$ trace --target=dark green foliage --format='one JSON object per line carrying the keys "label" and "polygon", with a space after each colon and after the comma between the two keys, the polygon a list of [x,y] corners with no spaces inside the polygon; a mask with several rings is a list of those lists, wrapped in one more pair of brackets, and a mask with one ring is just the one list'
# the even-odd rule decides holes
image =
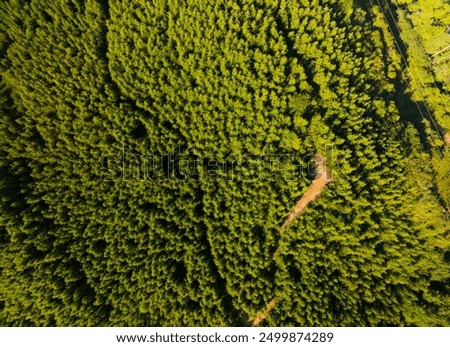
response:
{"label": "dark green foliage", "polygon": [[[1,42],[0,205],[0,267],[0,324],[16,326],[147,325],[222,326],[243,324],[244,317],[255,317],[274,296],[278,302],[263,325],[448,325],[449,241],[439,204],[432,191],[432,170],[421,172],[421,180],[410,167],[420,163],[420,155],[427,156],[415,128],[401,121],[393,89],[397,79],[398,59],[386,52],[391,40],[376,29],[371,12],[354,7],[352,1],[230,1],[76,1],[10,1],[1,4]],[[290,210],[311,182],[301,177],[299,168],[308,166],[314,153],[324,154],[335,180],[280,237],[278,231]],[[186,178],[175,171],[167,155],[199,161],[198,176]],[[139,155],[153,156],[164,168],[150,177],[144,174],[145,163]],[[284,175],[271,176],[270,154],[283,154]],[[172,175],[167,179],[160,178],[166,169]],[[280,252],[274,260],[272,255],[280,243]]]}

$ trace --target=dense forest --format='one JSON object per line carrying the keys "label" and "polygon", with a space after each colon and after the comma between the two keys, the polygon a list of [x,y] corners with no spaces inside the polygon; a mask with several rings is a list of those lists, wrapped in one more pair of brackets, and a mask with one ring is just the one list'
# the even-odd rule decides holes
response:
{"label": "dense forest", "polygon": [[[5,0],[0,3],[0,326],[450,326],[450,146],[449,87],[450,61],[442,61],[450,51],[432,55],[450,45],[449,1],[389,0],[119,0]],[[327,176],[315,195],[310,192],[322,174]]]}

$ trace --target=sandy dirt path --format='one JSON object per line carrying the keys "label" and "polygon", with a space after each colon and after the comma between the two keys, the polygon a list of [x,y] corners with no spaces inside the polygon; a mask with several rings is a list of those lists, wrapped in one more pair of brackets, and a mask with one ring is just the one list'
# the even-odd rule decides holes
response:
{"label": "sandy dirt path", "polygon": [[[319,155],[315,155],[315,161],[317,165],[316,174],[315,178],[307,191],[302,196],[288,216],[279,230],[280,235],[282,235],[284,231],[306,207],[311,202],[315,200],[321,193],[327,184],[333,180],[331,173],[324,165],[324,159]],[[255,318],[252,321],[252,326],[257,326],[265,319],[266,319],[270,312],[275,307],[277,299],[275,298],[269,302],[261,313],[257,314]],[[275,258],[279,252],[279,246],[272,257]]]}
{"label": "sandy dirt path", "polygon": [[268,315],[270,311],[271,310],[275,307],[276,303],[276,299],[272,299],[267,305],[264,310],[264,311],[258,314],[257,315],[253,321],[252,326],[254,326],[255,327],[259,325],[261,321],[263,321]]}
{"label": "sandy dirt path", "polygon": [[315,178],[308,190],[305,192],[301,198],[296,204],[294,208],[289,215],[281,227],[278,233],[282,234],[284,231],[295,219],[305,208],[308,204],[314,200],[323,190],[328,183],[332,181],[332,176],[328,169],[323,165],[324,159],[320,156],[316,154],[315,159],[317,166],[317,170]]}

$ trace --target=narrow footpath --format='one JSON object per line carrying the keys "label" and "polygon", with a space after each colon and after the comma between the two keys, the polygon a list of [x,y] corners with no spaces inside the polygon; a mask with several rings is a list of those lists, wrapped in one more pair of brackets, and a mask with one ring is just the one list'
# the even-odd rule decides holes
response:
{"label": "narrow footpath", "polygon": [[[281,236],[285,230],[306,207],[311,202],[315,200],[321,193],[327,184],[333,180],[331,173],[324,165],[324,160],[321,156],[316,154],[315,157],[315,161],[317,165],[315,177],[311,185],[294,207],[279,230]],[[262,312],[257,314],[255,318],[251,319],[252,323],[252,326],[257,326],[265,319],[266,319],[270,312],[276,305],[276,298],[273,298],[266,306]],[[275,258],[279,252],[279,246],[272,257]]]}

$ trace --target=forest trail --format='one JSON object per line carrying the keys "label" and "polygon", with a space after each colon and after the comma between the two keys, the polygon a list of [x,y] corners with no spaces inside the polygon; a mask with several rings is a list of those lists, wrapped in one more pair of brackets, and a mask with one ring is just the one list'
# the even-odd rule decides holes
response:
{"label": "forest trail", "polygon": [[259,325],[261,321],[262,321],[267,318],[268,314],[269,314],[270,310],[274,308],[276,304],[276,301],[274,297],[268,304],[262,313],[257,314],[256,318],[253,321],[252,326],[255,327]]}
{"label": "forest trail", "polygon": [[[284,222],[279,231],[280,235],[282,235],[284,231],[306,207],[311,202],[315,200],[321,193],[327,184],[333,180],[330,170],[324,166],[324,158],[317,154],[315,156],[315,161],[317,165],[315,178],[308,190],[305,192],[292,210]],[[266,319],[270,312],[276,305],[276,297],[269,302],[261,313],[257,314],[252,323],[252,326],[256,327],[265,319]],[[279,251],[279,246],[274,253],[273,258],[275,258]]]}
{"label": "forest trail", "polygon": [[323,164],[324,160],[321,156],[316,154],[315,157],[315,161],[317,165],[317,171],[314,180],[309,188],[303,195],[289,215],[279,230],[280,236],[284,231],[295,219],[305,208],[308,204],[314,200],[322,192],[324,188],[328,183],[332,181],[331,173]]}

